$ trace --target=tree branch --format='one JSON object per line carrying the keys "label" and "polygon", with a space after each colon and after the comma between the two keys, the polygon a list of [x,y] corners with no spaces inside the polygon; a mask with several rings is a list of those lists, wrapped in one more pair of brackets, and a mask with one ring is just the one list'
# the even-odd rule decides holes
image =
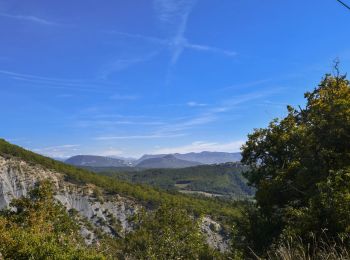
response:
{"label": "tree branch", "polygon": [[338,2],[348,9],[350,10],[350,6],[346,4],[342,1],[340,0],[335,0]]}

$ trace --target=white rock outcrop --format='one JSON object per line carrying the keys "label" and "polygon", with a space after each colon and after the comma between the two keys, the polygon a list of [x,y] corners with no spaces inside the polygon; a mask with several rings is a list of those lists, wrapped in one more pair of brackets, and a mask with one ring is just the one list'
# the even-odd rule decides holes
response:
{"label": "white rock outcrop", "polygon": [[[28,191],[31,190],[38,181],[48,179],[54,184],[56,193],[55,198],[59,201],[66,207],[68,211],[73,209],[83,218],[90,222],[94,228],[100,228],[105,232],[113,235],[122,236],[127,232],[131,231],[132,227],[132,223],[127,220],[136,213],[141,206],[130,199],[122,197],[118,195],[112,196],[103,196],[103,201],[100,201],[94,194],[95,186],[91,185],[79,186],[65,181],[63,175],[54,171],[48,170],[36,165],[31,165],[24,161],[13,158],[5,158],[0,156],[0,209],[7,207],[14,198],[19,198],[27,195]],[[90,234],[93,232],[82,225],[82,233]],[[92,242],[91,238],[86,242]]]}

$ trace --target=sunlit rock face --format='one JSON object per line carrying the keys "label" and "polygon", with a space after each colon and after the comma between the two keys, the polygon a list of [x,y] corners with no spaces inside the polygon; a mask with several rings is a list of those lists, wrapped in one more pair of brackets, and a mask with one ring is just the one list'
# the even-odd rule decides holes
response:
{"label": "sunlit rock face", "polygon": [[[64,176],[59,173],[45,169],[39,166],[30,165],[23,161],[13,158],[8,158],[0,157],[0,209],[7,207],[10,203],[12,199],[27,195],[29,190],[31,190],[38,181],[43,180],[50,180],[54,185],[56,194],[55,198],[65,206],[68,210],[75,210],[81,218],[82,233],[87,233],[91,237],[91,230],[89,231],[83,220],[86,220],[92,224],[93,228],[100,228],[103,232],[108,233],[114,236],[122,236],[127,232],[132,231],[132,224],[127,220],[132,216],[142,207],[130,199],[125,198],[118,195],[114,196],[104,196],[99,198],[94,195],[95,187],[91,185],[80,186],[64,181]],[[90,238],[88,242],[93,242]]]}

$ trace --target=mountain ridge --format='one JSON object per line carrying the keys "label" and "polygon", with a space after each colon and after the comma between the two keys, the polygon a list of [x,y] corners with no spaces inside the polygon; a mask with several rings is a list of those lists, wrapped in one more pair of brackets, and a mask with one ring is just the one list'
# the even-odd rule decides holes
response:
{"label": "mountain ridge", "polygon": [[124,160],[122,159],[109,157],[92,155],[77,155],[69,158],[64,161],[65,163],[70,164],[76,166],[85,166],[104,167],[121,167],[130,166],[130,164]]}
{"label": "mountain ridge", "polygon": [[157,168],[184,168],[194,166],[201,165],[201,163],[179,159],[173,155],[169,154],[159,158],[154,158],[146,159],[136,164],[135,166],[139,168],[146,168],[150,169]]}
{"label": "mountain ridge", "polygon": [[[153,159],[160,159],[165,157],[171,155],[180,160],[182,160],[193,163],[188,163],[189,166],[193,166],[205,164],[218,164],[230,162],[237,162],[241,160],[241,154],[238,152],[233,153],[223,152],[219,152],[204,151],[200,152],[181,153],[159,154],[145,154],[138,159],[130,158],[126,158],[119,156],[110,156],[88,155],[79,155],[73,156],[65,160],[66,163],[71,164],[76,166],[103,167],[136,167],[142,162],[146,160]],[[162,167],[165,168],[183,168],[182,163],[177,167],[172,164],[170,165],[163,164]]]}

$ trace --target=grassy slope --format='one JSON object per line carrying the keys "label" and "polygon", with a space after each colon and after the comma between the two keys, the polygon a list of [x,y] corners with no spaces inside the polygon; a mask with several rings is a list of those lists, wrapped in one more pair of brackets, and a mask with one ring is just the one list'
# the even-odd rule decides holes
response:
{"label": "grassy slope", "polygon": [[0,156],[11,156],[19,158],[31,164],[38,164],[46,168],[51,169],[64,174],[67,180],[83,184],[87,183],[91,183],[103,188],[105,192],[112,194],[119,194],[131,197],[137,200],[143,204],[150,207],[156,207],[162,203],[171,203],[176,206],[184,208],[196,214],[209,214],[219,220],[227,221],[237,217],[241,214],[235,202],[230,202],[213,199],[196,198],[191,196],[183,195],[175,192],[173,193],[165,192],[145,185],[131,184],[125,181],[119,181],[113,178],[105,176],[101,176],[87,170],[81,169],[40,155],[24,149],[18,146],[9,143],[2,139],[0,139]]}
{"label": "grassy slope", "polygon": [[135,183],[147,184],[168,190],[181,190],[200,191],[224,195],[235,198],[249,197],[253,195],[253,190],[247,185],[245,180],[242,175],[244,168],[240,163],[227,163],[226,164],[212,165],[204,165],[179,169],[164,169],[132,170],[126,170],[115,168],[91,168],[92,170],[97,172],[102,175],[113,177]]}

